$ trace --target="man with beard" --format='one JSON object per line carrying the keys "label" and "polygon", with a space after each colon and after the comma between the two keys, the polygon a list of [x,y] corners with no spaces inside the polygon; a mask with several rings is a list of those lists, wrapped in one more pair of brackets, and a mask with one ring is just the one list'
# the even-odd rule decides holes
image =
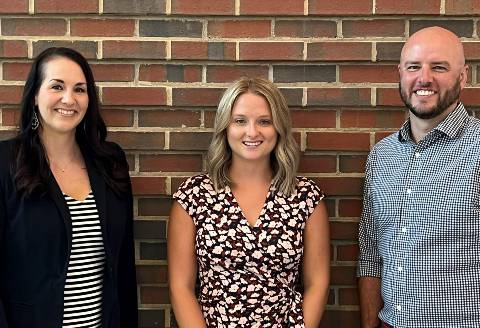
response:
{"label": "man with beard", "polygon": [[480,121],[470,116],[458,98],[467,81],[468,71],[461,42],[452,32],[439,27],[429,27],[421,30],[412,35],[403,47],[398,67],[400,78],[399,93],[409,112],[409,118],[398,132],[384,139],[374,146],[367,161],[363,210],[360,222],[359,237],[360,252],[358,269],[362,327],[429,327],[480,327]]}

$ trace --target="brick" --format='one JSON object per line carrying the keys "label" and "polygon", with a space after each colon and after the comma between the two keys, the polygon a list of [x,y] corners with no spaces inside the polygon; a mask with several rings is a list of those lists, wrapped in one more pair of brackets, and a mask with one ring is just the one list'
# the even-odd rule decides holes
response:
{"label": "brick", "polygon": [[144,59],[165,59],[166,55],[166,42],[162,41],[103,41],[103,58],[121,58]]}
{"label": "brick", "polygon": [[330,223],[330,232],[332,240],[346,240],[353,241],[357,240],[358,236],[358,223],[354,222],[344,221],[346,222],[336,221]]}
{"label": "brick", "polygon": [[428,14],[440,14],[440,6],[441,0],[405,0],[401,1],[381,0],[376,0],[375,14],[407,14],[411,15]]}
{"label": "brick", "polygon": [[336,82],[336,69],[335,65],[274,65],[273,68],[273,82],[285,82],[289,83],[296,82]]}
{"label": "brick", "polygon": [[344,0],[331,1],[317,0],[309,0],[309,6],[308,10],[309,15],[367,15],[372,13],[372,0],[358,0],[354,1]]}
{"label": "brick", "polygon": [[475,60],[480,60],[480,52],[479,54],[480,48],[480,42],[463,42],[463,45],[465,53],[466,60],[470,60],[468,61]]}
{"label": "brick", "polygon": [[367,156],[365,155],[340,155],[339,158],[339,166],[340,172],[345,173],[362,173],[365,171],[365,167]]}
{"label": "brick", "polygon": [[[330,268],[330,283],[334,285],[356,285],[356,266],[343,266],[332,265]],[[341,325],[337,327],[342,327]],[[350,326],[353,327],[355,326]]]}
{"label": "brick", "polygon": [[307,132],[307,150],[332,150],[355,151],[364,151],[369,150],[370,143],[369,139],[370,139],[369,133],[355,133],[333,132]]}
{"label": "brick", "polygon": [[202,37],[202,27],[203,25],[201,21],[187,20],[139,20],[139,35],[142,37]]}
{"label": "brick", "polygon": [[320,178],[316,178],[314,179],[320,187],[326,193],[327,197],[338,196],[359,196],[363,194],[363,183],[364,179],[356,177],[324,177]]}
{"label": "brick", "polygon": [[337,106],[341,105],[346,106],[359,106],[370,105],[371,101],[371,93],[369,88],[309,88],[307,91],[307,102],[309,106],[313,105],[326,106]]}
{"label": "brick", "polygon": [[22,86],[14,86],[0,85],[0,104],[19,104],[22,96],[23,88]]}
{"label": "brick", "polygon": [[236,56],[235,42],[215,42],[193,41],[172,41],[171,50],[172,59],[206,60],[235,60]]}
{"label": "brick", "polygon": [[26,80],[28,74],[31,68],[31,63],[8,62],[3,63],[3,79],[5,80],[22,81]]}
{"label": "brick", "polygon": [[336,173],[336,156],[332,155],[309,155],[303,154],[300,159],[298,172],[301,173],[317,172],[320,173]]}
{"label": "brick", "polygon": [[72,19],[71,22],[71,32],[70,32],[72,36],[106,36],[110,37],[121,36],[134,36],[135,25],[135,21],[131,19]]}
{"label": "brick", "polygon": [[91,64],[91,66],[95,80],[96,82],[105,81],[109,82],[114,81],[134,81],[135,68],[133,64]]}
{"label": "brick", "polygon": [[136,264],[137,282],[140,284],[158,284],[167,282],[167,266],[163,265],[148,265]]}
{"label": "brick", "polygon": [[358,310],[354,311],[350,310],[339,310],[327,309],[324,314],[319,328],[344,327],[358,327],[360,322],[360,314]]}
{"label": "brick", "polygon": [[1,119],[2,125],[0,125],[4,127],[7,126],[18,126],[20,121],[20,111],[19,109],[7,108],[3,108],[0,110],[1,114]]}
{"label": "brick", "polygon": [[362,200],[360,199],[340,199],[338,205],[339,216],[342,217],[360,217],[362,209]]}
{"label": "brick", "polygon": [[199,127],[201,122],[201,115],[199,111],[177,110],[143,110],[139,111],[138,118],[138,122],[139,126],[144,127],[157,127],[155,126],[164,127]]}
{"label": "brick", "polygon": [[268,73],[269,69],[267,65],[240,65],[235,64],[231,65],[211,65],[207,66],[206,77],[206,82],[232,82],[237,80],[243,77],[259,77],[268,78]]}
{"label": "brick", "polygon": [[480,8],[478,0],[445,0],[445,15],[476,15],[480,14]]}
{"label": "brick", "polygon": [[152,155],[146,154],[148,155],[140,155],[140,171],[145,172],[197,172],[202,171],[202,155],[188,154],[162,154]]}
{"label": "brick", "polygon": [[136,132],[110,131],[108,135],[108,139],[115,142],[119,143],[124,149],[130,150],[151,150],[155,149],[159,150],[165,148],[165,136],[163,132]]}
{"label": "brick", "polygon": [[43,51],[48,48],[53,47],[66,47],[71,48],[81,53],[85,58],[90,59],[95,59],[97,54],[97,42],[89,41],[65,41],[57,40],[53,41],[47,40],[43,40],[41,41],[33,42],[33,57],[35,57]]}
{"label": "brick", "polygon": [[134,223],[134,235],[136,239],[166,239],[166,220],[161,220],[141,219],[143,220],[136,219]]}
{"label": "brick", "polygon": [[350,245],[338,245],[337,248],[337,261],[356,261],[358,258],[358,250],[359,252],[358,244],[352,244]]}
{"label": "brick", "polygon": [[219,38],[265,38],[271,35],[271,20],[209,20],[208,25],[207,33],[208,37]]}
{"label": "brick", "polygon": [[359,305],[358,290],[355,288],[339,288],[339,301],[340,305]]}
{"label": "brick", "polygon": [[217,1],[203,0],[190,1],[180,0],[171,0],[171,8],[172,14],[189,15],[235,15],[235,0],[215,0]]}
{"label": "brick", "polygon": [[398,88],[378,88],[377,91],[377,106],[399,106],[403,107],[404,105],[400,97]]}
{"label": "brick", "polygon": [[207,150],[210,144],[211,139],[212,135],[210,132],[170,132],[170,150]]}
{"label": "brick", "polygon": [[472,37],[473,33],[473,29],[474,25],[472,20],[427,20],[424,19],[420,20],[410,20],[410,28],[409,30],[411,35],[421,29],[428,27],[434,26],[438,26],[442,27],[451,31],[460,37]]}
{"label": "brick", "polygon": [[465,88],[462,92],[460,97],[462,102],[468,107],[469,106],[473,107],[473,106],[477,107],[480,106],[480,96],[479,89],[477,88]]}
{"label": "brick", "polygon": [[21,13],[28,14],[29,10],[29,0],[11,0],[9,1],[1,1],[0,4],[0,14],[16,14]]}
{"label": "brick", "polygon": [[66,34],[67,28],[66,30],[67,25],[65,19],[59,19],[23,18],[5,18],[1,20],[1,29],[2,35],[11,36],[42,36],[46,35],[53,36],[61,36]]}
{"label": "brick", "polygon": [[400,58],[401,51],[403,47],[404,42],[378,42],[376,45],[376,51],[377,53],[376,58],[377,62],[386,61],[392,61],[399,62]]}
{"label": "brick", "polygon": [[[138,313],[139,321],[139,328],[159,328],[165,326],[165,309],[139,309]],[[173,325],[170,327],[179,327]],[[172,322],[175,319],[172,317]],[[137,276],[138,278],[138,273]]]}
{"label": "brick", "polygon": [[342,128],[351,128],[355,127],[362,128],[398,128],[404,123],[405,119],[405,111],[401,110],[400,111],[386,110],[364,110],[360,111],[354,110],[347,110],[341,112],[340,124]]}
{"label": "brick", "polygon": [[134,177],[131,177],[133,193],[135,195],[154,195],[165,194],[166,190],[165,189],[165,177],[155,177],[138,176]]}
{"label": "brick", "polygon": [[179,187],[188,177],[172,177],[171,180],[171,188],[172,192],[175,192]]}
{"label": "brick", "polygon": [[[323,200],[325,203],[327,211],[327,215],[328,213],[330,218],[331,217],[334,216],[335,212],[335,201],[334,199],[324,198]],[[333,258],[333,248],[331,254],[332,252],[331,258]]]}
{"label": "brick", "polygon": [[167,216],[169,215],[172,202],[172,198],[168,196],[162,196],[164,197],[148,198],[138,198],[138,215],[143,216]]}
{"label": "brick", "polygon": [[292,126],[295,128],[335,128],[336,124],[336,111],[310,110],[291,110],[290,113],[292,121]]}
{"label": "brick", "polygon": [[173,106],[212,106],[216,107],[225,89],[217,88],[174,88],[172,91]]}
{"label": "brick", "polygon": [[168,287],[142,286],[140,288],[140,302],[145,305],[146,304],[169,304],[170,302],[169,296]]}
{"label": "brick", "polygon": [[399,78],[397,65],[380,65],[339,65],[339,78],[340,82],[351,83],[363,83],[367,82],[376,83],[393,83],[398,82]]}
{"label": "brick", "polygon": [[370,61],[372,56],[372,46],[371,42],[346,42],[328,41],[326,42],[312,42],[307,45],[307,59],[310,60],[335,61],[341,61],[364,60]]}
{"label": "brick", "polygon": [[166,242],[165,241],[162,241],[158,242],[140,242],[139,246],[140,260],[166,260],[167,258]]}
{"label": "brick", "polygon": [[279,88],[280,92],[282,93],[286,100],[288,106],[302,106],[303,90],[299,88]]}
{"label": "brick", "polygon": [[8,130],[4,131],[0,130],[0,140],[5,140],[10,139],[16,136],[17,135],[17,131]]}
{"label": "brick", "polygon": [[35,0],[34,5],[35,13],[72,13],[76,14],[83,13],[98,13],[99,10],[98,5],[98,0],[79,0],[75,1],[53,0]]}
{"label": "brick", "polygon": [[405,37],[405,21],[398,19],[360,19],[358,20],[342,20],[342,33],[344,37]]}
{"label": "brick", "polygon": [[332,21],[320,20],[275,20],[274,36],[279,37],[309,38],[322,37],[336,37],[337,33],[337,26],[336,22]]}
{"label": "brick", "polygon": [[154,14],[164,14],[166,11],[166,0],[103,0],[103,14],[126,14],[131,15]]}
{"label": "brick", "polygon": [[102,116],[105,121],[106,125],[110,127],[128,127],[133,126],[134,115],[132,110],[126,110],[115,108],[117,109],[111,109],[103,108],[101,112]]}
{"label": "brick", "polygon": [[303,42],[240,42],[239,51],[240,60],[303,60]]}
{"label": "brick", "polygon": [[103,87],[103,94],[102,101],[104,105],[166,105],[166,90],[162,87]]}
{"label": "brick", "polygon": [[379,131],[375,132],[375,143],[377,143],[382,139],[392,134],[394,132],[390,131]]}
{"label": "brick", "polygon": [[133,154],[126,154],[126,158],[129,169],[132,173],[135,168],[135,155]]}
{"label": "brick", "polygon": [[139,70],[139,78],[141,81],[164,82],[202,82],[202,65],[171,65],[149,64],[141,64]]}
{"label": "brick", "polygon": [[304,15],[304,1],[302,0],[276,1],[278,0],[264,0],[260,1],[254,0],[241,0],[240,5],[240,15],[266,15],[270,16],[287,15]]}
{"label": "brick", "polygon": [[212,128],[214,127],[215,111],[207,110],[205,110],[204,113],[204,126],[207,128]]}
{"label": "brick", "polygon": [[28,53],[27,47],[27,43],[25,41],[9,40],[0,40],[0,57],[7,58],[16,58],[27,57]]}

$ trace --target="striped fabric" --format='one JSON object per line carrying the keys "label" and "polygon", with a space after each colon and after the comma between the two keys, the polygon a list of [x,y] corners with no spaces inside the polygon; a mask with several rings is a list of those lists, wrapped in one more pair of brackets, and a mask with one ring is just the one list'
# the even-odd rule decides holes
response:
{"label": "striped fabric", "polygon": [[105,259],[103,240],[99,218],[93,193],[91,191],[87,198],[82,201],[78,201],[64,194],[66,202],[70,212],[72,223],[72,247],[68,267],[64,293],[64,308],[63,323],[62,327],[67,328],[82,328],[101,327],[102,313],[102,300],[103,278]]}

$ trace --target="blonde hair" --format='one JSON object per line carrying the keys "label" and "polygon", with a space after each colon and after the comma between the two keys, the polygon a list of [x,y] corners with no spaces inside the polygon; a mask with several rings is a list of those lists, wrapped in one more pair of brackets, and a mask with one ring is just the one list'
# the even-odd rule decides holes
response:
{"label": "blonde hair", "polygon": [[285,99],[276,86],[271,82],[262,78],[242,78],[232,84],[224,93],[221,99],[216,113],[215,120],[213,137],[207,155],[207,171],[214,186],[217,191],[224,188],[228,185],[233,184],[228,174],[232,159],[232,152],[227,140],[227,129],[231,122],[232,110],[236,101],[240,95],[249,92],[262,96],[268,102],[272,115],[273,125],[278,135],[275,147],[271,154],[270,162],[273,173],[273,185],[277,190],[286,195],[291,195],[295,189],[297,183],[296,176],[299,158],[299,154],[298,147],[293,137],[291,129],[291,121],[287,104]]}

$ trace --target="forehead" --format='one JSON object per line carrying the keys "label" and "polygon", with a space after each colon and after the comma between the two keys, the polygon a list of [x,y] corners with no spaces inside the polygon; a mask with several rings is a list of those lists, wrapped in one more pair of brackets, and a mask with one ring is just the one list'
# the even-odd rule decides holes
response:
{"label": "forehead", "polygon": [[55,57],[45,63],[42,67],[42,73],[44,80],[56,79],[60,79],[66,81],[71,81],[76,83],[80,82],[85,84],[85,77],[83,72],[80,66],[75,62],[67,58],[63,57]]}
{"label": "forehead", "polygon": [[232,115],[241,115],[250,114],[254,113],[260,115],[270,115],[271,113],[270,107],[266,99],[262,96],[252,92],[247,92],[240,95],[236,100],[232,109]]}
{"label": "forehead", "polygon": [[414,42],[410,43],[407,43],[402,51],[400,63],[411,62],[432,63],[445,62],[454,65],[461,62],[461,56],[457,51],[456,47],[450,45],[446,42],[438,43],[440,42]]}

